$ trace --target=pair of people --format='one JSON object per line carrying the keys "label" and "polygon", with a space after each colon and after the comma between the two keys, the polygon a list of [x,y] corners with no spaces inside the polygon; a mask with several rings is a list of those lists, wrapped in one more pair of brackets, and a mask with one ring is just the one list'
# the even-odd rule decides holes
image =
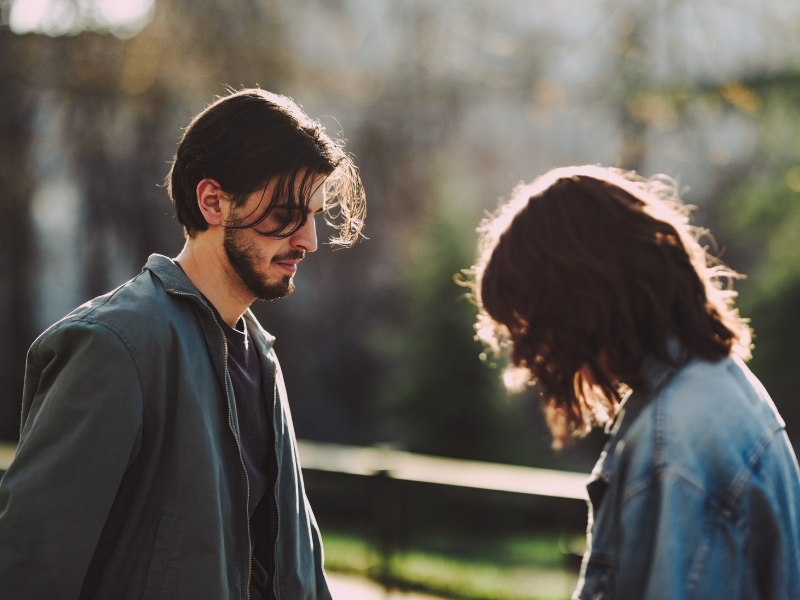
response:
{"label": "pair of people", "polygon": [[[259,90],[244,90],[217,101],[193,120],[182,139],[169,176],[169,191],[186,234],[186,246],[176,259],[153,255],[137,278],[77,309],[39,337],[28,352],[19,452],[0,484],[0,596],[14,598],[330,599],[324,572],[321,539],[303,488],[289,406],[273,341],[247,308],[256,298],[275,299],[291,293],[298,263],[317,247],[315,215],[337,213],[338,244],[353,244],[363,225],[366,200],[350,157],[290,100]],[[543,390],[546,417],[558,444],[597,425],[613,426],[612,437],[590,480],[590,540],[575,598],[800,598],[800,485],[797,463],[770,398],[740,360],[750,352],[749,332],[714,279],[719,273],[690,235],[685,218],[644,183],[596,166],[554,171],[517,192],[496,217],[484,223],[474,285],[481,310],[478,335],[494,348],[510,348],[512,365]]]}

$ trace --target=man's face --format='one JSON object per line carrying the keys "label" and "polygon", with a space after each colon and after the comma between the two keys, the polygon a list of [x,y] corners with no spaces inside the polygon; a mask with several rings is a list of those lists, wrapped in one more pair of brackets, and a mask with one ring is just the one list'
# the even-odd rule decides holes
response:
{"label": "man's face", "polygon": [[[311,185],[312,193],[308,207],[308,218],[303,227],[287,238],[279,239],[260,235],[256,232],[274,230],[280,223],[279,217],[285,215],[285,199],[281,199],[264,221],[253,228],[238,229],[226,227],[223,245],[230,265],[245,285],[258,299],[271,300],[285,297],[294,290],[293,277],[297,269],[297,263],[304,258],[306,252],[314,252],[317,248],[315,216],[325,208],[324,176],[318,176]],[[232,208],[227,222],[234,222],[242,215],[253,215],[263,198],[270,198],[273,186],[269,185],[266,190],[258,190],[250,195],[244,205],[236,209]]]}

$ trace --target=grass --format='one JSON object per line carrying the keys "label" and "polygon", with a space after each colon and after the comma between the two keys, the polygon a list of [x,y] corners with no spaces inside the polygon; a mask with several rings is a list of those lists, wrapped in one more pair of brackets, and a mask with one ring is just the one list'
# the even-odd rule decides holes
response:
{"label": "grass", "polygon": [[397,553],[388,564],[383,564],[378,553],[363,539],[349,534],[323,531],[326,569],[332,572],[356,574],[375,580],[391,588],[421,592],[455,600],[552,600],[569,598],[577,581],[577,562],[573,553],[580,550],[580,538],[555,535],[529,536],[477,542],[475,540],[433,537],[415,544],[415,548]]}

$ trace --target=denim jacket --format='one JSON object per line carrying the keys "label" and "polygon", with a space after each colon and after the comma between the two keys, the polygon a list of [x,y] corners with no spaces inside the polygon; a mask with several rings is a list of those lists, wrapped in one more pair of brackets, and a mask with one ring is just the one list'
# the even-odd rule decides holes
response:
{"label": "denim jacket", "polygon": [[587,484],[590,509],[587,547],[574,599],[587,600],[800,599],[800,480],[797,460],[784,430],[784,423],[762,385],[737,356],[712,363],[695,359],[678,368],[652,363],[645,369],[646,389],[634,391],[624,403],[611,437]]}
{"label": "denim jacket", "polygon": [[[239,425],[227,363],[227,346],[221,327],[194,285],[169,258],[153,254],[140,275],[114,291],[86,303],[42,334],[29,350],[23,397],[21,437],[16,457],[0,483],[0,599],[243,600],[249,598],[251,560],[248,515],[248,483],[239,445]],[[265,400],[273,414],[274,444],[271,468],[276,481],[270,492],[274,524],[256,528],[256,535],[268,536],[273,549],[271,597],[275,600],[331,600],[324,572],[320,534],[305,494],[287,396],[271,337],[248,310],[244,317],[261,361]]]}

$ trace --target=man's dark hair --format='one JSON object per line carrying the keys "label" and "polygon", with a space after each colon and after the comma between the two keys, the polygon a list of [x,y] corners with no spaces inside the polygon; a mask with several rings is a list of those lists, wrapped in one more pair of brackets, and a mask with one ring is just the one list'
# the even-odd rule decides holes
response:
{"label": "man's dark hair", "polygon": [[288,237],[303,227],[308,217],[308,206],[314,181],[320,176],[327,176],[326,220],[338,230],[338,236],[330,240],[332,244],[351,245],[358,239],[366,213],[365,195],[357,169],[349,155],[327,135],[320,123],[311,119],[290,99],[258,89],[246,89],[219,99],[194,118],[182,138],[166,183],[171,198],[175,205],[177,218],[190,238],[209,227],[198,206],[196,188],[205,177],[215,180],[237,209],[244,204],[249,195],[274,183],[272,196],[264,199],[251,214],[239,217],[240,224],[228,224],[227,227],[250,228],[264,221],[279,201],[286,200],[285,216],[274,229],[259,234],[280,238]]}
{"label": "man's dark hair", "polygon": [[[620,399],[620,385],[640,387],[643,364],[650,357],[676,366],[694,356],[714,362],[734,352],[749,358],[751,333],[732,306],[734,291],[721,285],[721,278],[729,283],[738,275],[708,255],[695,238],[705,232],[688,226],[688,207],[681,204],[674,187],[663,179],[646,181],[631,173],[589,166],[554,170],[530,185],[520,187],[496,215],[482,222],[480,255],[471,284],[481,310],[477,336],[497,351],[510,345],[512,365],[506,381],[517,375],[538,385],[545,400],[545,413],[557,447],[575,435],[585,434],[594,425],[612,420]],[[597,387],[586,381],[582,371],[588,365]],[[684,352],[678,357],[669,347],[677,342]]]}

